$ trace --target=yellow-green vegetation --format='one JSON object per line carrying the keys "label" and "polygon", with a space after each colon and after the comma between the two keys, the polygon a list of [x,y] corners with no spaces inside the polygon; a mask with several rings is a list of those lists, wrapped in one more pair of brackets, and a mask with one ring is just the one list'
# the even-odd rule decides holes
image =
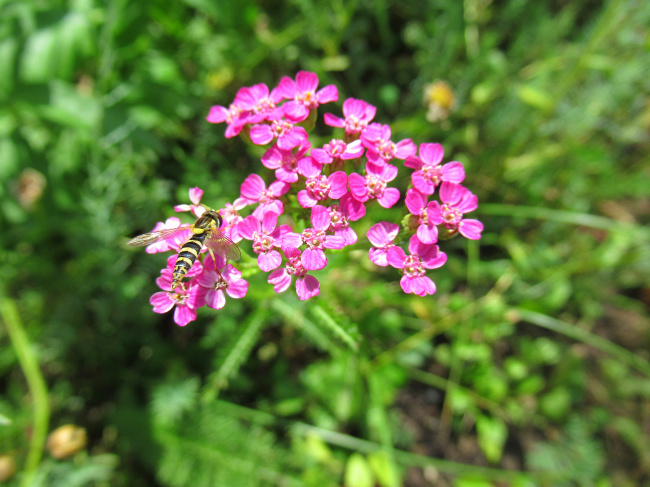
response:
{"label": "yellow-green vegetation", "polygon": [[[385,486],[635,486],[650,483],[650,217],[650,3],[643,0],[503,0],[432,0],[427,2],[255,1],[3,0],[0,5],[0,481],[9,486]],[[341,101],[354,96],[379,108],[374,120],[391,125],[395,139],[442,143],[446,161],[462,161],[468,174],[465,183],[481,201],[473,216],[485,224],[481,240],[453,239],[445,243],[446,266],[430,271],[438,292],[423,298],[402,292],[394,269],[370,266],[365,245],[331,255],[327,270],[317,272],[321,294],[303,303],[292,291],[276,295],[264,274],[252,272],[253,255],[242,242],[242,270],[250,285],[247,296],[180,328],[169,314],[153,314],[149,300],[167,256],[134,252],[126,243],[172,215],[171,206],[187,202],[187,188],[201,186],[205,205],[219,209],[239,196],[241,182],[253,172],[273,176],[260,165],[262,148],[224,137],[223,127],[205,122],[211,105],[229,105],[240,87],[265,82],[269,87],[303,69],[317,74],[322,85],[337,84]],[[65,424],[75,435],[46,439]],[[408,179],[395,182],[404,196]],[[53,443],[66,455],[50,454]]]}

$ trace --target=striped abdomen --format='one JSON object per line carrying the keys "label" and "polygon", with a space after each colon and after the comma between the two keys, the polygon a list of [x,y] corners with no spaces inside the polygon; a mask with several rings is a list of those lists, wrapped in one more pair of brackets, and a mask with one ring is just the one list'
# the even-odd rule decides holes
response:
{"label": "striped abdomen", "polygon": [[197,258],[203,246],[206,236],[206,232],[195,234],[193,234],[183,246],[177,258],[173,273],[173,278],[171,288],[172,290],[176,288],[190,269]]}

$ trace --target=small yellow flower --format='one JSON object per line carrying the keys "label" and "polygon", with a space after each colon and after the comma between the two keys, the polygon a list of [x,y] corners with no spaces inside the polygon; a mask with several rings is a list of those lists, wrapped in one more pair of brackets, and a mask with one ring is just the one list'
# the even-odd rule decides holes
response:
{"label": "small yellow flower", "polygon": [[454,93],[448,83],[444,81],[436,81],[425,86],[424,91],[424,102],[428,109],[426,117],[429,122],[434,122],[444,120],[448,117],[450,113],[455,107],[456,102]]}

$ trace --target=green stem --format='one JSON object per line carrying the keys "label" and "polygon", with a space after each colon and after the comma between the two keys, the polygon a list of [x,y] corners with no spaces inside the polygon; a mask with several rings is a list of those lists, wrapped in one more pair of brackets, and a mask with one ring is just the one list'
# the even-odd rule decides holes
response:
{"label": "green stem", "polygon": [[522,320],[564,335],[579,341],[610,355],[620,361],[650,377],[650,363],[641,357],[622,347],[608,340],[576,326],[541,313],[536,312],[520,308],[514,308],[514,310]]}
{"label": "green stem", "polygon": [[501,204],[482,204],[480,207],[480,212],[485,215],[507,216],[514,218],[521,218],[545,220],[568,224],[612,231],[625,228],[630,231],[635,231],[642,235],[648,235],[650,232],[639,225],[632,224],[590,214],[563,210],[559,210],[540,207],[533,207],[517,205]]}
{"label": "green stem", "polygon": [[[302,436],[313,435],[332,445],[365,454],[371,454],[378,451],[386,451],[385,446],[380,444],[335,431],[325,429],[300,422],[292,421],[261,411],[248,408],[224,401],[219,400],[218,405],[223,408],[225,413],[264,426],[283,426]],[[550,486],[555,478],[566,473],[562,471],[550,472],[525,472],[504,470],[461,463],[427,456],[399,449],[392,449],[391,453],[396,461],[405,466],[417,466],[423,468],[432,467],[441,472],[453,475],[474,475],[484,477],[494,481],[500,480],[528,484],[534,482],[547,482]]]}
{"label": "green stem", "polygon": [[20,365],[26,378],[27,384],[34,401],[33,430],[23,476],[20,483],[21,487],[27,487],[32,485],[40,462],[47,434],[50,413],[47,387],[40,371],[37,358],[26,334],[13,301],[7,298],[0,298],[0,315],[5,324]]}

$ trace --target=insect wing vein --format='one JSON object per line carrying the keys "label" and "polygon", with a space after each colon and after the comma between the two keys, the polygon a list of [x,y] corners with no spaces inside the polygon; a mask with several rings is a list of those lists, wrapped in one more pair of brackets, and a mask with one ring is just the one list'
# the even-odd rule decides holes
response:
{"label": "insect wing vein", "polygon": [[216,254],[228,260],[236,261],[240,259],[241,253],[236,243],[218,231],[216,231],[206,240],[205,245],[211,249]]}
{"label": "insect wing vein", "polygon": [[160,230],[140,235],[134,238],[128,242],[128,245],[133,246],[147,246],[173,237],[180,234],[181,232],[189,230],[190,226],[183,226],[177,228]]}

